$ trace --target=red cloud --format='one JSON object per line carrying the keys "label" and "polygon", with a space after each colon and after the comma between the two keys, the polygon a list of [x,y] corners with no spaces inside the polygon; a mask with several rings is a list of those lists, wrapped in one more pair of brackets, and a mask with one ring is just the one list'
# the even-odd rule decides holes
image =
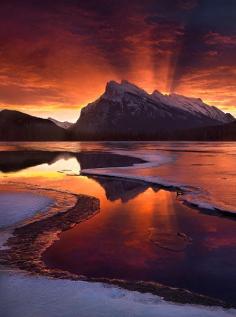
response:
{"label": "red cloud", "polygon": [[221,45],[232,46],[236,45],[236,36],[234,35],[225,35],[215,32],[209,32],[205,37],[205,43],[209,45]]}

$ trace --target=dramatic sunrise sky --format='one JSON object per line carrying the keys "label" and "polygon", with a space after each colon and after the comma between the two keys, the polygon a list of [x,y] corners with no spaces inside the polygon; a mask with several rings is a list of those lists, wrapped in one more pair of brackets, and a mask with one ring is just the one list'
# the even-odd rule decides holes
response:
{"label": "dramatic sunrise sky", "polygon": [[22,0],[0,0],[0,108],[15,109],[43,117],[53,116],[58,119],[75,121],[78,117],[80,108],[98,97],[104,91],[106,81],[126,79],[151,92],[156,89],[164,93],[174,92],[202,98],[206,102],[236,115],[236,0],[73,0],[30,1]]}

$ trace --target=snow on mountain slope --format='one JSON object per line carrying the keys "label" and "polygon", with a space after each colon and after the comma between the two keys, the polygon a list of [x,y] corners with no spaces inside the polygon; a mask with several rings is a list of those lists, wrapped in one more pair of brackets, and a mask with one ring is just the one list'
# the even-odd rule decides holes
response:
{"label": "snow on mountain slope", "polygon": [[200,98],[196,98],[188,97],[176,94],[164,95],[159,92],[155,90],[152,94],[152,98],[157,101],[160,101],[171,106],[187,111],[194,114],[198,116],[202,116],[203,115],[223,123],[227,123],[232,121],[232,119],[227,116],[224,112],[213,106],[210,106],[204,103]]}

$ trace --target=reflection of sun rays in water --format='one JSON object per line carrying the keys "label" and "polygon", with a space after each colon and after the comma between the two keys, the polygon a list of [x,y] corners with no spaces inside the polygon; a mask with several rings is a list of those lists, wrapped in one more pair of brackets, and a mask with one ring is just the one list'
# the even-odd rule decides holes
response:
{"label": "reflection of sun rays in water", "polygon": [[[167,232],[174,231],[174,232],[178,231],[178,223],[174,207],[173,197],[173,193],[163,190],[158,190],[158,192],[154,192],[154,189],[148,188],[145,192],[141,194],[130,202],[130,208],[134,212],[130,213],[130,218],[132,214],[132,222],[134,222],[137,230],[144,230],[142,229],[148,230],[149,228],[156,227],[157,219],[159,224],[157,228],[158,230]],[[139,208],[136,207],[139,206]]]}

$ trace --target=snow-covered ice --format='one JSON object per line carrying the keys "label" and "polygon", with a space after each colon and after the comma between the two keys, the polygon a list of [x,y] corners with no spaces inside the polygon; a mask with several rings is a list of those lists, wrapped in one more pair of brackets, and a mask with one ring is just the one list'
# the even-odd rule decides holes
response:
{"label": "snow-covered ice", "polygon": [[99,283],[92,283],[80,281],[75,281],[55,279],[50,279],[43,277],[36,277],[2,271],[0,274],[0,298],[1,316],[8,317],[42,317],[46,316],[55,317],[124,317],[129,317],[133,316],[138,317],[198,317],[232,317],[236,315],[236,310],[232,309],[227,310],[219,307],[213,307],[199,306],[187,304],[187,305],[166,302],[159,297],[154,295],[124,290],[113,286],[109,286]]}
{"label": "snow-covered ice", "polygon": [[36,194],[28,192],[0,192],[0,228],[11,226],[24,220],[28,219],[33,216],[37,213],[42,211],[46,211],[49,206],[53,203],[52,199],[46,196]]}

